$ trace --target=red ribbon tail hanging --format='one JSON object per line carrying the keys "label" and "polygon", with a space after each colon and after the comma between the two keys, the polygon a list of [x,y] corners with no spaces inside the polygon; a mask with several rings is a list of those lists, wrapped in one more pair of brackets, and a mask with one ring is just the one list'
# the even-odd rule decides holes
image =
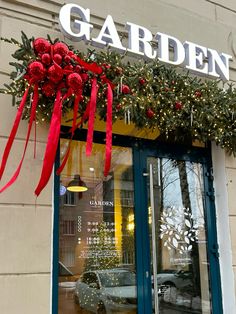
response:
{"label": "red ribbon tail hanging", "polygon": [[22,115],[25,105],[29,91],[30,87],[28,87],[25,92],[22,99],[18,109],[16,117],[10,134],[4,151],[1,163],[0,172],[0,179],[1,179],[5,169],[10,151],[16,135],[19,125]]}
{"label": "red ribbon tail hanging", "polygon": [[0,191],[0,193],[1,193],[9,187],[15,182],[19,175],[24,159],[27,148],[30,135],[33,123],[35,121],[36,115],[36,110],[39,98],[38,85],[36,84],[34,88],[33,100],[31,108],[31,112],[30,117],[27,134],[26,138],[25,145],[22,157],[20,162],[15,172],[12,177],[8,182]]}
{"label": "red ribbon tail hanging", "polygon": [[97,84],[97,79],[93,77],[91,94],[90,103],[90,108],[88,126],[87,138],[86,147],[86,155],[89,156],[91,155],[92,149],[93,137],[94,127],[95,115],[96,107],[97,93],[98,89]]}
{"label": "red ribbon tail hanging", "polygon": [[90,110],[90,101],[89,101],[86,107],[86,109],[81,119],[76,125],[76,129],[79,127],[88,119]]}
{"label": "red ribbon tail hanging", "polygon": [[57,175],[60,175],[64,168],[67,162],[70,152],[71,145],[72,139],[74,135],[74,133],[77,128],[77,126],[76,121],[78,112],[79,104],[79,103],[81,99],[81,94],[80,94],[75,97],[73,112],[73,122],[71,132],[71,136],[67,150],[67,151],[62,162],[60,166],[57,170]]}
{"label": "red ribbon tail hanging", "polygon": [[59,90],[58,89],[53,111],[48,136],[47,143],[44,156],[43,167],[42,166],[41,176],[37,187],[35,191],[36,196],[38,196],[44,188],[48,182],[50,178],[52,171],[55,159],[57,149],[59,140],[61,123],[62,107],[61,91]]}
{"label": "red ribbon tail hanging", "polygon": [[36,155],[37,143],[36,138],[37,140],[37,127],[36,118],[35,116],[34,125],[34,159],[36,159]]}
{"label": "red ribbon tail hanging", "polygon": [[105,159],[104,172],[104,176],[107,176],[110,170],[111,163],[112,145],[112,110],[113,96],[112,87],[109,83],[107,86],[107,108],[106,127],[106,142]]}

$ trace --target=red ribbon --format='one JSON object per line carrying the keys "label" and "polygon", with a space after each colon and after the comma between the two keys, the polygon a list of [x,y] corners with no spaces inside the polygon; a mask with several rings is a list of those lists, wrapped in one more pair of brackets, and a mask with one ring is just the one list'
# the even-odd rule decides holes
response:
{"label": "red ribbon", "polygon": [[58,90],[53,110],[48,136],[46,148],[44,156],[43,167],[42,166],[41,176],[37,187],[35,190],[35,194],[38,196],[48,182],[50,178],[54,163],[59,140],[60,133],[61,119],[62,111],[62,107],[61,90]]}
{"label": "red ribbon", "polygon": [[100,76],[101,80],[102,83],[105,84],[109,84],[112,89],[112,91],[115,87],[115,85],[107,78],[105,74]]}
{"label": "red ribbon", "polygon": [[73,122],[71,132],[71,136],[70,141],[68,146],[67,151],[64,157],[63,161],[60,166],[57,170],[57,175],[60,175],[64,168],[68,159],[70,151],[72,139],[74,135],[74,133],[77,127],[76,122],[78,112],[79,104],[79,103],[81,99],[81,94],[80,94],[75,97],[75,98],[73,110]]}
{"label": "red ribbon", "polygon": [[109,172],[111,164],[112,144],[112,110],[113,96],[112,87],[109,83],[107,86],[107,107],[106,126],[106,144],[105,159],[104,172],[104,176],[107,176]]}
{"label": "red ribbon", "polygon": [[90,71],[95,74],[101,74],[103,71],[102,67],[100,67],[97,63],[93,62],[94,63],[88,63],[83,60],[77,56],[76,55],[76,60],[79,64],[79,65],[83,66],[85,70]]}
{"label": "red ribbon", "polygon": [[89,156],[90,156],[92,151],[93,135],[94,129],[95,113],[96,109],[97,91],[98,91],[97,80],[96,78],[93,78],[92,83],[91,95],[90,102],[90,108],[88,126],[87,138],[86,149],[86,155]]}
{"label": "red ribbon", "polygon": [[17,132],[22,115],[27,98],[30,87],[28,87],[25,92],[22,99],[18,109],[17,113],[12,129],[6,145],[3,155],[1,163],[0,172],[0,179],[1,179],[5,169],[9,154],[13,143]]}
{"label": "red ribbon", "polygon": [[[35,83],[34,89],[33,100],[31,108],[31,112],[30,117],[27,134],[26,138],[25,145],[22,157],[20,162],[15,172],[12,177],[8,182],[0,191],[0,193],[1,193],[9,187],[15,182],[19,175],[24,159],[27,148],[30,135],[33,123],[35,121],[36,117],[36,110],[39,98],[38,87],[37,83],[36,85]],[[23,97],[22,101],[27,98],[27,94],[26,97]],[[26,91],[25,94],[28,93],[28,91]],[[18,115],[19,111],[17,114]]]}

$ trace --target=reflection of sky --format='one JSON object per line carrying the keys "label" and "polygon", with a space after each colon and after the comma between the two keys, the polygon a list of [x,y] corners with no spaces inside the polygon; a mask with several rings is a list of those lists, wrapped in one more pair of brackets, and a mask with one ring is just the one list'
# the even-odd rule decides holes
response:
{"label": "reflection of sky", "polygon": [[[163,192],[163,204],[165,208],[172,206],[176,208],[182,208],[184,207],[182,199],[182,195],[181,191],[180,182],[179,170],[177,164],[171,160],[167,159],[161,159],[162,167],[163,175],[162,175],[164,191]],[[191,205],[191,210],[194,218],[196,219],[203,218],[203,213],[202,190],[202,176],[201,165],[195,163],[185,162],[188,184],[188,191],[190,199]]]}

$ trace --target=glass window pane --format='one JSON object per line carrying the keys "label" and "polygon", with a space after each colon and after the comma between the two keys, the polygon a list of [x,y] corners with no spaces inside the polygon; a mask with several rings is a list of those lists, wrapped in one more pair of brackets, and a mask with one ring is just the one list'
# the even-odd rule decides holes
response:
{"label": "glass window pane", "polygon": [[[103,173],[105,145],[99,144],[93,144],[93,156],[87,157],[85,153],[86,143],[73,140],[71,152],[68,162],[61,176],[60,200],[59,261],[60,268],[59,275],[59,314],[100,313],[118,312],[127,313],[136,313],[137,309],[134,237],[134,203],[133,199],[134,191],[133,183],[132,150],[128,148],[118,147],[113,147],[111,171],[105,179]],[[74,179],[87,190],[83,192],[69,192],[66,187],[71,186]],[[67,140],[61,140],[61,158],[67,149]]]}

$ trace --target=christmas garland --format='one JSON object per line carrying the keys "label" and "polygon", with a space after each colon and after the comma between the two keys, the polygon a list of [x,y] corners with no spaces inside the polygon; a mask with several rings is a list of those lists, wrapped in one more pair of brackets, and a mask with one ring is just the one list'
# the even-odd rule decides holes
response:
{"label": "christmas garland", "polygon": [[[106,150],[104,176],[109,173],[111,155],[112,123],[118,119],[126,119],[127,124],[132,122],[138,128],[149,127],[151,130],[157,128],[165,138],[170,137],[176,141],[181,141],[186,139],[197,140],[202,142],[213,141],[231,153],[236,153],[236,124],[234,114],[236,110],[236,93],[231,84],[225,89],[218,86],[219,82],[211,80],[207,81],[194,77],[183,71],[179,73],[175,69],[161,65],[158,61],[129,63],[124,55],[118,54],[108,49],[104,51],[88,50],[87,54],[83,54],[79,51],[61,41],[41,38],[29,38],[22,32],[22,43],[12,39],[0,39],[19,47],[12,56],[17,60],[10,63],[15,69],[10,75],[11,82],[0,89],[1,93],[13,95],[13,104],[18,107],[17,115],[3,155],[0,171],[0,178],[2,177],[16,132],[21,119],[28,119],[29,123],[24,152],[18,168],[9,182],[0,191],[4,190],[16,180],[20,171],[32,127],[35,121],[50,121],[50,126],[41,177],[35,192],[38,196],[48,181],[52,171],[60,134],[61,116],[73,110],[73,118],[71,131],[71,141],[76,129],[88,120],[88,130],[86,150],[87,155],[91,154],[92,148],[95,113],[107,123],[106,132]],[[60,174],[64,167],[70,152],[70,144],[68,150],[57,173]]]}

